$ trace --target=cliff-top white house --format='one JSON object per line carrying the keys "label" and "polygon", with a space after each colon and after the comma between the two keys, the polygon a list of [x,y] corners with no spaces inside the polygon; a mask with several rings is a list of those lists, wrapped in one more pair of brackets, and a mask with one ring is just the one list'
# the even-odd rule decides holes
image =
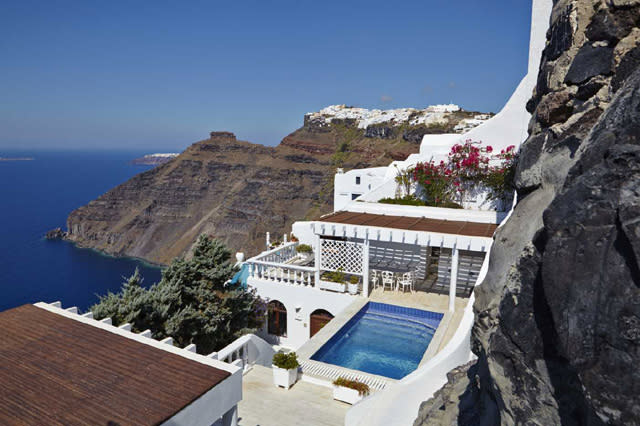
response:
{"label": "cliff-top white house", "polygon": [[[464,210],[378,203],[383,198],[394,197],[398,189],[396,174],[423,162],[444,160],[453,145],[469,140],[481,141],[499,151],[511,145],[518,147],[527,138],[527,127],[530,116],[524,108],[534,89],[552,5],[551,0],[533,0],[528,73],[502,110],[494,117],[477,117],[481,124],[462,134],[424,135],[419,152],[389,166],[337,172],[334,179],[334,212],[313,221],[296,222],[282,244],[245,261],[244,272],[247,285],[269,301],[268,320],[262,337],[271,343],[297,352],[301,360],[301,378],[316,383],[327,383],[339,376],[346,375],[368,383],[376,392],[349,410],[345,419],[348,425],[412,424],[421,403],[446,382],[446,372],[472,359],[469,339],[473,316],[473,287],[481,282],[488,266],[488,257],[496,228],[507,218],[512,205],[491,210],[481,195],[464,203]],[[310,245],[312,253],[297,253],[296,245]],[[399,336],[406,333],[412,344],[406,347]],[[412,365],[404,370],[394,368],[393,363]],[[431,332],[423,335],[418,326],[431,327]],[[408,355],[417,345],[420,353]],[[448,111],[455,106],[434,107]],[[427,340],[427,345],[417,344],[421,339]]]}
{"label": "cliff-top white house", "polygon": [[[459,127],[463,133],[424,136],[418,153],[384,167],[344,171],[338,170],[334,179],[334,212],[314,220],[295,222],[289,234],[273,247],[266,235],[268,250],[243,262],[241,271],[234,277],[268,301],[267,321],[260,335],[244,335],[221,351],[204,356],[150,339],[146,333],[133,334],[125,326],[112,327],[108,320],[94,321],[90,313],[80,316],[74,308],[62,309],[59,304],[43,304],[0,315],[0,323],[22,322],[24,331],[40,329],[46,334],[56,329],[56,323],[76,333],[84,333],[95,341],[86,347],[62,332],[60,345],[53,340],[42,346],[40,356],[47,358],[51,347],[59,352],[48,360],[55,365],[65,365],[70,356],[86,356],[86,351],[96,350],[96,359],[86,358],[104,378],[104,392],[109,391],[108,370],[101,361],[119,363],[118,355],[100,349],[99,339],[109,339],[113,344],[139,351],[132,361],[141,370],[149,362],[155,378],[168,385],[193,380],[194,387],[184,387],[184,395],[166,393],[143,377],[118,385],[122,404],[158,402],[150,412],[159,423],[176,425],[311,424],[383,425],[412,425],[421,404],[446,383],[446,372],[473,359],[470,344],[474,299],[473,288],[485,278],[494,232],[509,216],[512,205],[492,206],[480,192],[463,201],[463,209],[442,208],[380,203],[381,198],[394,198],[398,190],[396,175],[420,163],[445,160],[453,145],[469,140],[480,141],[498,151],[514,144],[517,148],[526,138],[530,116],[524,108],[535,86],[552,4],[552,0],[533,0],[528,72],[502,110],[493,117],[479,116]],[[273,386],[271,360],[277,350],[296,351],[301,365],[297,375],[300,382],[288,390]],[[372,394],[350,407],[331,398],[332,381],[341,376],[368,384]],[[456,105],[442,105],[429,108],[434,115],[458,110]],[[129,401],[126,392],[149,385],[148,395],[132,395]],[[328,112],[335,115],[354,113],[338,106]],[[181,370],[162,378],[162,367]],[[125,367],[113,366],[115,374],[126,375]],[[73,402],[76,395],[71,391],[61,395]],[[380,120],[379,114],[374,111],[366,120]]]}

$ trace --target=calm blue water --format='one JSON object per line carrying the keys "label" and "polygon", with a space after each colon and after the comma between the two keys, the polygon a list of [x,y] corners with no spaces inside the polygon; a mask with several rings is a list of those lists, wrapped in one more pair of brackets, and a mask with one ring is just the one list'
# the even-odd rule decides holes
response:
{"label": "calm blue water", "polygon": [[0,311],[27,303],[62,300],[63,306],[76,306],[84,310],[97,301],[96,295],[119,289],[124,277],[130,276],[138,265],[147,286],[160,279],[160,270],[131,259],[120,259],[104,256],[91,250],[75,248],[72,244],[61,241],[48,241],[43,238],[46,231],[56,227],[65,228],[67,214],[136,174],[151,168],[131,165],[127,162],[145,153],[139,152],[94,152],[90,153],[70,152],[12,152],[2,151],[0,157],[25,156],[35,157],[35,161],[0,162],[0,264]]}
{"label": "calm blue water", "polygon": [[[416,316],[391,312],[395,306],[378,304],[373,310],[369,303],[365,308],[340,329],[335,335],[311,357],[315,360],[399,380],[417,368],[433,336],[442,315],[436,313],[437,319],[425,319],[423,315]],[[426,314],[433,314],[426,311],[420,311]]]}

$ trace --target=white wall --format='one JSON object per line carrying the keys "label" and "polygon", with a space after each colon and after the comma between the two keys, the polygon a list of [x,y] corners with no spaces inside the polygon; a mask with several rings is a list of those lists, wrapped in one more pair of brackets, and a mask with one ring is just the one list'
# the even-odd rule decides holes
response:
{"label": "white wall", "polygon": [[465,221],[481,223],[491,223],[498,224],[506,216],[507,212],[486,211],[429,207],[423,206],[408,206],[368,202],[356,202],[348,205],[345,209],[346,211],[355,212],[396,216],[419,217],[457,221]]}
{"label": "white wall", "polygon": [[[293,350],[296,350],[311,338],[309,325],[310,315],[317,309],[323,309],[336,316],[359,297],[346,294],[330,292],[311,287],[300,286],[261,280],[257,278],[248,277],[247,285],[257,290],[258,295],[269,300],[277,300],[285,305],[287,312],[287,337],[278,339],[278,344]],[[296,310],[297,306],[301,309]]]}
{"label": "white wall", "polygon": [[238,402],[242,399],[242,369],[238,368],[236,372],[215,386],[162,424],[164,426],[208,426],[212,424],[236,406]]}
{"label": "white wall", "polygon": [[[379,186],[384,180],[387,167],[372,168],[352,170],[345,173],[337,173],[334,177],[334,211],[340,210],[353,199],[352,195],[361,195],[366,193]],[[360,178],[360,183],[357,183],[357,178]]]}

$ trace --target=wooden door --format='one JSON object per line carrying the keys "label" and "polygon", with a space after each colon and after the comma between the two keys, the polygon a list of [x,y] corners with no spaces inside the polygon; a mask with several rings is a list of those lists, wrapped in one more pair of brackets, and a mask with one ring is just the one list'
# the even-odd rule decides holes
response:
{"label": "wooden door", "polygon": [[312,337],[333,318],[333,315],[327,311],[320,309],[313,312],[310,317],[310,337]]}

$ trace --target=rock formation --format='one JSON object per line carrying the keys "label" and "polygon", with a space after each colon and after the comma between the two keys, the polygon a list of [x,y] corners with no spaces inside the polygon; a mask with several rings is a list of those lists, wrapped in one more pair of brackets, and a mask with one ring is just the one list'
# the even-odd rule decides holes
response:
{"label": "rock formation", "polygon": [[[239,140],[230,132],[212,132],[209,139],[195,143],[179,156],[131,179],[70,214],[67,221],[68,239],[82,246],[94,248],[110,254],[143,258],[155,263],[166,264],[174,257],[186,253],[199,235],[205,233],[223,239],[233,250],[245,250],[247,255],[253,255],[264,249],[265,233],[270,231],[275,238],[289,231],[292,222],[332,211],[333,177],[336,167],[355,168],[388,165],[392,160],[403,159],[420,149],[415,140],[405,140],[400,130],[386,137],[368,137],[366,127],[360,127],[353,121],[332,117],[326,122],[328,115],[312,121],[307,115],[304,126],[286,137],[278,147],[268,147]],[[472,113],[457,111],[453,113],[438,113],[451,127]],[[421,138],[421,126],[398,120],[395,124]]]}
{"label": "rock formation", "polygon": [[561,425],[640,424],[640,200],[640,2],[636,0],[556,0],[554,4],[547,45],[543,55],[537,87],[527,108],[533,113],[529,137],[523,146],[516,178],[519,201],[510,220],[496,234],[487,277],[477,289],[472,345],[478,361],[451,372],[449,383],[430,400],[423,404],[415,425],[491,425],[502,424]]}

